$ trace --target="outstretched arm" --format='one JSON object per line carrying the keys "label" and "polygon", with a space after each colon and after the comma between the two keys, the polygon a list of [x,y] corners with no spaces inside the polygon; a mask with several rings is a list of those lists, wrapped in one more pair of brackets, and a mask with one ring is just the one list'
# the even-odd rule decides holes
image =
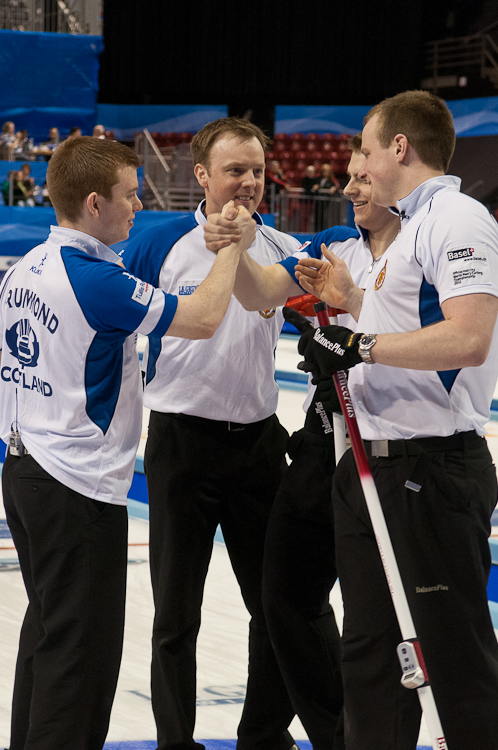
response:
{"label": "outstretched arm", "polygon": [[166,335],[194,339],[210,338],[215,332],[222,321],[229,304],[233,289],[237,268],[241,253],[255,240],[256,224],[244,207],[239,207],[235,209],[241,217],[240,224],[241,228],[238,242],[233,242],[219,250],[209,275],[190,296],[179,297],[176,313]]}
{"label": "outstretched arm", "polygon": [[[408,332],[380,334],[370,352],[373,363],[417,370],[441,371],[459,369],[466,367],[478,367],[484,363],[491,347],[498,311],[498,298],[488,294],[476,293],[448,299],[441,304],[444,320],[417,330]],[[318,331],[305,331],[298,344],[299,352],[306,357],[301,369],[328,376],[331,372],[350,368],[361,362],[357,344],[362,336],[339,326],[321,326]]]}
{"label": "outstretched arm", "polygon": [[[261,310],[285,304],[289,296],[295,296],[302,293],[301,289],[284,267],[279,264],[267,266],[262,266],[245,252],[240,257],[233,293],[246,310]],[[242,217],[233,214],[238,210],[228,203],[221,214],[210,214],[204,228],[206,246],[213,252],[217,252],[226,247],[229,242],[240,242],[248,248],[252,242],[242,241]]]}
{"label": "outstretched arm", "polygon": [[481,366],[488,355],[491,344],[498,311],[498,298],[491,295],[479,293],[451,298],[442,303],[441,307],[445,320],[412,332],[379,335],[371,353],[373,361],[392,366],[414,369],[439,371]]}
{"label": "outstretched arm", "polygon": [[329,306],[348,311],[357,321],[361,310],[364,292],[354,282],[345,262],[339,258],[322,243],[321,248],[323,254],[327,261],[308,258],[301,258],[296,268],[296,276],[301,286],[307,291],[326,302]]}

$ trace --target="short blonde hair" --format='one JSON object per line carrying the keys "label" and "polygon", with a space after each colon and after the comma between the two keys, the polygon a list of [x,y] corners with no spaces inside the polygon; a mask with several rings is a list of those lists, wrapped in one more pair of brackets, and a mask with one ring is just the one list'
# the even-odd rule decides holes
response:
{"label": "short blonde hair", "polygon": [[378,117],[376,134],[382,148],[387,148],[397,134],[403,134],[425,165],[446,174],[456,143],[456,138],[452,115],[444,101],[430,92],[418,90],[404,92],[384,100],[372,108],[364,118],[364,125],[374,117]]}
{"label": "short blonde hair", "polygon": [[111,198],[112,187],[119,181],[118,170],[125,167],[137,168],[139,164],[138,157],[129,147],[115,141],[98,139],[88,136],[82,136],[67,140],[57,147],[48,164],[46,179],[49,195],[59,221],[63,219],[74,222],[81,216],[84,201],[92,192],[96,192],[107,200]]}
{"label": "short blonde hair", "polygon": [[199,164],[203,165],[209,173],[210,163],[210,154],[213,147],[217,140],[227,135],[242,140],[249,140],[255,137],[260,143],[264,152],[269,144],[269,139],[258,126],[245,119],[233,117],[228,118],[221,118],[205,125],[193,138],[190,144],[191,153],[193,157],[194,165]]}

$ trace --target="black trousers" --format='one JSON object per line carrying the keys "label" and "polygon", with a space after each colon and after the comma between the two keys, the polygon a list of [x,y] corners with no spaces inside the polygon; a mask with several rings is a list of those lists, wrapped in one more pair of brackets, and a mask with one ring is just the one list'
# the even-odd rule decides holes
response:
{"label": "black trousers", "polygon": [[151,575],[155,609],[152,644],[152,703],[157,729],[159,750],[193,747],[196,702],[196,640],[200,625],[203,591],[217,525],[221,525],[228,553],[251,619],[249,631],[249,667],[246,698],[238,731],[238,750],[286,750],[294,743],[287,729],[294,714],[268,635],[261,601],[262,569],[265,537],[269,514],[283,471],[287,434],[275,416],[238,430],[236,426],[190,416],[151,412],[144,462],[149,494]]}
{"label": "black trousers", "polygon": [[104,744],[117,682],[122,649],[127,561],[127,511],[125,507],[91,500],[66,487],[45,472],[30,455],[20,458],[7,455],[2,474],[3,495],[7,520],[17,552],[29,602],[21,631],[14,686],[10,750],[101,750]]}
{"label": "black trousers", "polygon": [[[475,438],[459,450],[426,454],[425,476],[419,493],[403,487],[413,469],[414,457],[372,458],[370,463],[428,672],[448,747],[452,750],[498,750],[498,646],[489,613],[486,590],[491,561],[489,546],[490,517],[497,500],[496,472],[484,438]],[[334,475],[333,496],[338,567],[345,609],[342,668],[344,688],[346,746],[348,750],[415,750],[419,731],[420,710],[417,692],[400,686],[400,668],[396,652],[397,644],[402,640],[351,450],[346,453]]]}
{"label": "black trousers", "polygon": [[263,602],[270,635],[281,671],[294,708],[302,723],[315,750],[336,750],[343,745],[336,732],[342,708],[342,684],[340,672],[340,637],[329,599],[330,592],[337,578],[331,492],[335,460],[333,447],[326,437],[301,430],[293,435],[292,461],[282,481],[273,506],[267,531],[264,568]]}

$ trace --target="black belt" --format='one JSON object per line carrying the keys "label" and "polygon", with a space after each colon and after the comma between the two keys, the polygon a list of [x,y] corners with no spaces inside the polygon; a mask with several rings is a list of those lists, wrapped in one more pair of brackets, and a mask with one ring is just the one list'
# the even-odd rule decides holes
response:
{"label": "black belt", "polygon": [[417,437],[407,440],[384,440],[364,441],[365,449],[369,457],[392,457],[401,456],[405,457],[418,455],[421,451],[426,452],[439,452],[463,450],[465,446],[471,443],[476,442],[482,439],[474,430],[470,431],[458,433],[445,437]]}
{"label": "black belt", "polygon": [[239,423],[231,421],[215,420],[179,413],[171,413],[167,415],[189,422],[195,423],[212,431],[229,432],[249,432],[262,427],[271,417],[268,417],[260,421],[249,423]]}
{"label": "black belt", "polygon": [[365,449],[368,456],[374,458],[415,457],[409,476],[405,483],[405,487],[416,492],[420,491],[424,479],[431,463],[430,453],[453,451],[463,451],[466,445],[479,442],[482,438],[473,430],[471,431],[458,433],[445,437],[417,437],[407,440],[386,440],[364,441]]}

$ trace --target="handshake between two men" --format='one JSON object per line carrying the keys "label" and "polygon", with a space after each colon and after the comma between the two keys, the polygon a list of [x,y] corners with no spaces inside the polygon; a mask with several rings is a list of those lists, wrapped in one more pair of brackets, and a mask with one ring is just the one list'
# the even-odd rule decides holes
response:
{"label": "handshake between two men", "polygon": [[[299,369],[312,373],[314,385],[334,372],[348,369],[363,361],[359,351],[358,344],[363,335],[337,325],[322,326],[316,329],[296,310],[285,308],[285,316],[301,333],[298,350],[305,360],[299,364]],[[354,283],[345,263],[331,252],[322,243],[321,250],[326,260],[300,257],[295,269],[295,276],[301,287],[332,306],[348,310],[356,319],[361,308],[363,293]],[[236,206],[232,201],[224,207],[222,214],[210,214],[204,228],[206,245],[210,251],[217,252],[231,243],[240,243],[249,222],[256,223],[243,206]],[[248,275],[260,289],[268,284],[268,280],[252,265],[250,274],[246,265],[246,276],[243,282],[239,279],[234,288],[234,293],[245,306],[244,299],[248,295]],[[275,304],[275,298],[278,294],[274,285],[275,292],[267,292],[272,296],[271,305]],[[240,262],[238,276],[244,276],[244,263]],[[285,299],[280,299],[278,304],[285,304],[286,295]],[[288,279],[288,271],[283,272]]]}

